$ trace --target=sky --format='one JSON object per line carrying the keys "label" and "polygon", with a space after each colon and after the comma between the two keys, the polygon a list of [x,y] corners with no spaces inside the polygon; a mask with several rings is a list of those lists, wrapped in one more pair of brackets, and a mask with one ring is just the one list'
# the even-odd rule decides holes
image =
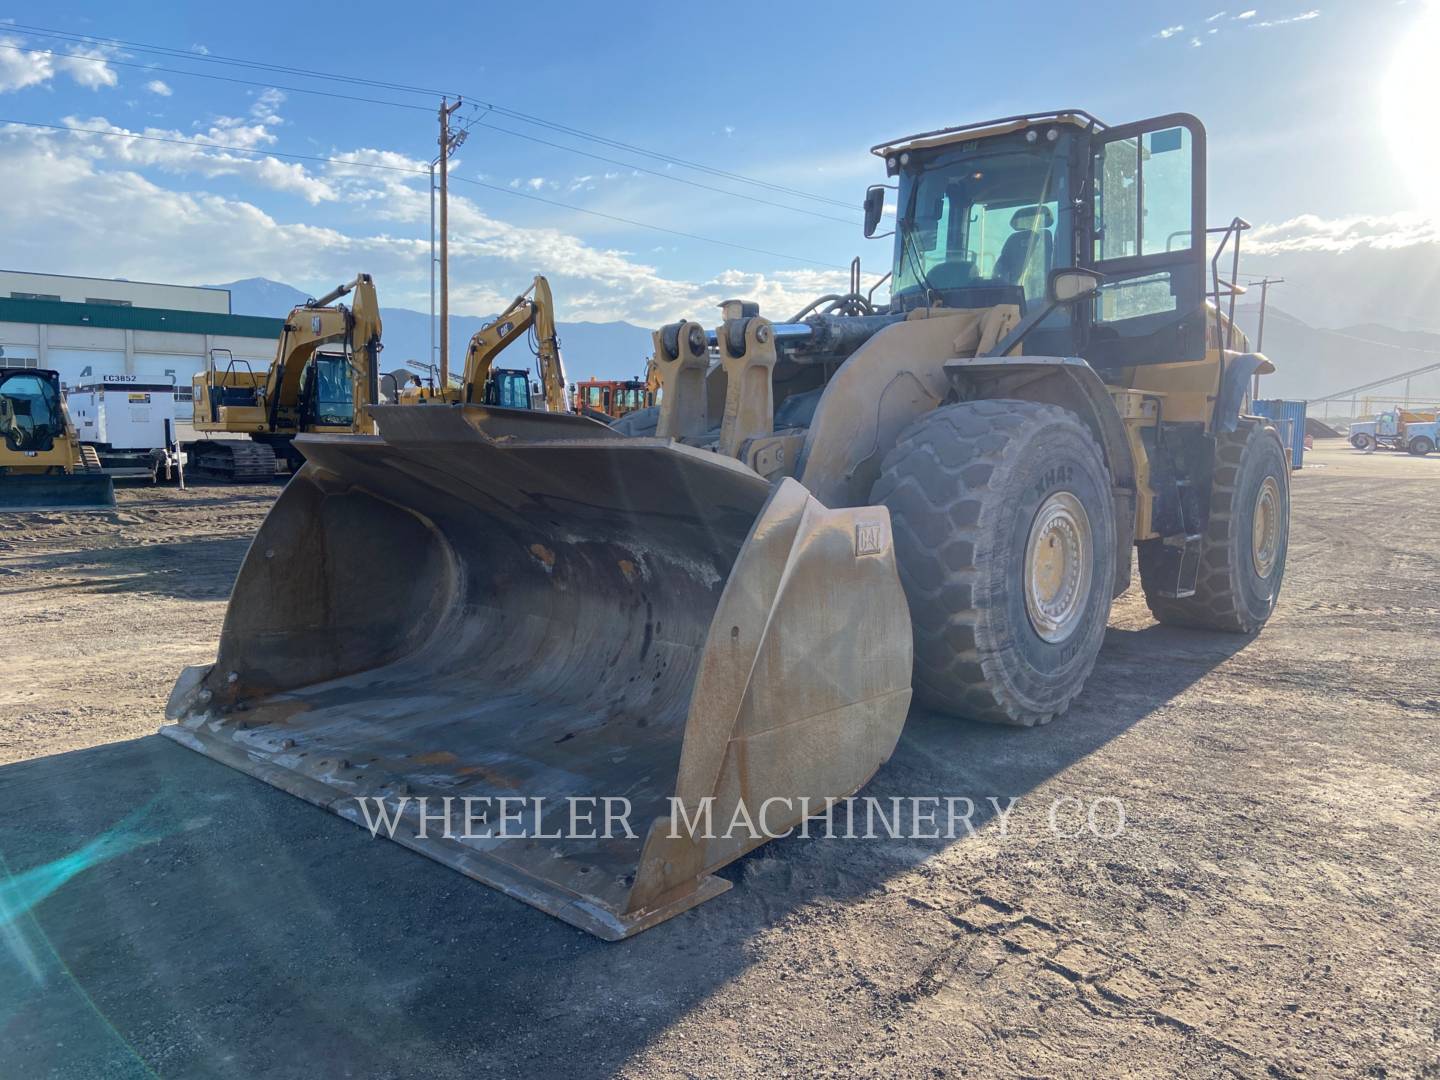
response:
{"label": "sky", "polygon": [[[959,4],[893,9],[871,3],[454,5],[353,3],[341,8],[256,1],[232,5],[72,3],[0,8],[0,225],[3,268],[199,284],[266,276],[317,294],[363,270],[374,274],[385,305],[429,308],[429,162],[435,155],[438,94],[462,95],[456,123],[471,129],[451,162],[452,311],[492,314],[540,271],[551,277],[562,319],[657,324],[688,316],[714,322],[720,299],[748,297],[777,319],[843,283],[857,254],[869,280],[889,267],[890,242],[861,237],[859,204],[867,184],[885,179],[870,145],[911,131],[1059,107],[1081,107],[1113,124],[1179,110],[1198,114],[1208,129],[1211,220],[1249,219],[1246,271],[1287,275],[1287,306],[1324,326],[1389,306],[1393,324],[1440,330],[1440,186],[1434,108],[1440,93],[1440,7],[1420,1],[1257,0],[1253,7],[1209,2]],[[144,133],[146,141],[95,132]]]}

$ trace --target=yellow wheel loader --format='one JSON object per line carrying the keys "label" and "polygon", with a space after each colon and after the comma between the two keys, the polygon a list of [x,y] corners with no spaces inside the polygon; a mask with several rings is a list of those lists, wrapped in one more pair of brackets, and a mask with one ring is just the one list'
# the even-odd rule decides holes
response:
{"label": "yellow wheel loader", "polygon": [[[205,371],[193,376],[193,429],[198,433],[238,435],[242,437],[200,439],[185,444],[187,471],[192,477],[233,482],[273,481],[279,461],[298,471],[304,459],[292,442],[300,432],[370,434],[375,430],[367,408],[379,399],[378,370],[382,325],[372,276],[361,273],[351,282],[292,310],[286,318],[275,359],[266,371],[255,372],[248,362],[212,352]],[[336,302],[354,292],[351,308]],[[339,344],[340,351],[320,351],[326,346]]]}
{"label": "yellow wheel loader", "polygon": [[115,506],[113,480],[104,473],[93,447],[81,445],[66,405],[58,372],[40,369],[0,368],[0,459],[0,510],[63,509],[96,509]]}
{"label": "yellow wheel loader", "polygon": [[[1251,374],[1264,367],[1219,307],[1237,291],[1218,271],[1226,251],[1238,261],[1239,220],[1218,233],[1207,282],[1204,128],[1187,114],[1110,128],[1083,112],[1053,112],[925,133],[878,146],[898,205],[890,303],[878,308],[857,289],[796,321],[772,323],[747,301],[727,302],[717,328],[679,321],[654,334],[660,409],[606,426],[579,416],[458,405],[443,409],[376,407],[377,439],[301,436],[307,462],[262,525],[236,583],[213,667],[187,669],[168,703],[169,737],[356,822],[376,827],[381,809],[394,839],[604,938],[623,938],[726,889],[719,867],[861,787],[892,752],[915,691],[933,709],[1013,725],[1045,722],[1067,709],[1095,663],[1112,598],[1125,589],[1137,546],[1142,587],[1160,620],[1254,633],[1272,611],[1285,565],[1289,474],[1275,429],[1242,412]],[[889,191],[877,186],[865,198],[867,236],[877,229]],[[618,805],[626,828],[591,828]]]}

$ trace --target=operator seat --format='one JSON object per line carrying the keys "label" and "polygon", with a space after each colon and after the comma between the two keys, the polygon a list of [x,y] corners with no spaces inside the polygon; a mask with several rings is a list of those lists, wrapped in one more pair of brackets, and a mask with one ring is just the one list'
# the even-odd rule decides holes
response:
{"label": "operator seat", "polygon": [[1007,238],[995,263],[994,277],[1006,283],[1023,287],[1027,298],[1038,298],[1044,295],[1046,277],[1053,264],[1053,215],[1047,206],[1036,205],[1017,209],[1011,219],[1012,234]]}

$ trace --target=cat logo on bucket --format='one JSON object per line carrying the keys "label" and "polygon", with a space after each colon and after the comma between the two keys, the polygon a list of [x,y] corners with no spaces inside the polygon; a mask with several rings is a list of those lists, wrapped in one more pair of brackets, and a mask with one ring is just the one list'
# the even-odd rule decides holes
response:
{"label": "cat logo on bucket", "polygon": [[879,522],[858,522],[856,526],[856,556],[881,554],[885,548],[885,530],[883,524]]}

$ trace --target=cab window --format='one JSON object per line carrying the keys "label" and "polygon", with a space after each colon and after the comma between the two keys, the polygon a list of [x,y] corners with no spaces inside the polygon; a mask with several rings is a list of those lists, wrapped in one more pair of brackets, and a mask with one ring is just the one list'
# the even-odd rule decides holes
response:
{"label": "cab window", "polygon": [[32,452],[47,451],[53,448],[55,438],[64,432],[58,391],[49,380],[36,375],[13,375],[0,383],[0,428],[7,448],[13,451]]}

